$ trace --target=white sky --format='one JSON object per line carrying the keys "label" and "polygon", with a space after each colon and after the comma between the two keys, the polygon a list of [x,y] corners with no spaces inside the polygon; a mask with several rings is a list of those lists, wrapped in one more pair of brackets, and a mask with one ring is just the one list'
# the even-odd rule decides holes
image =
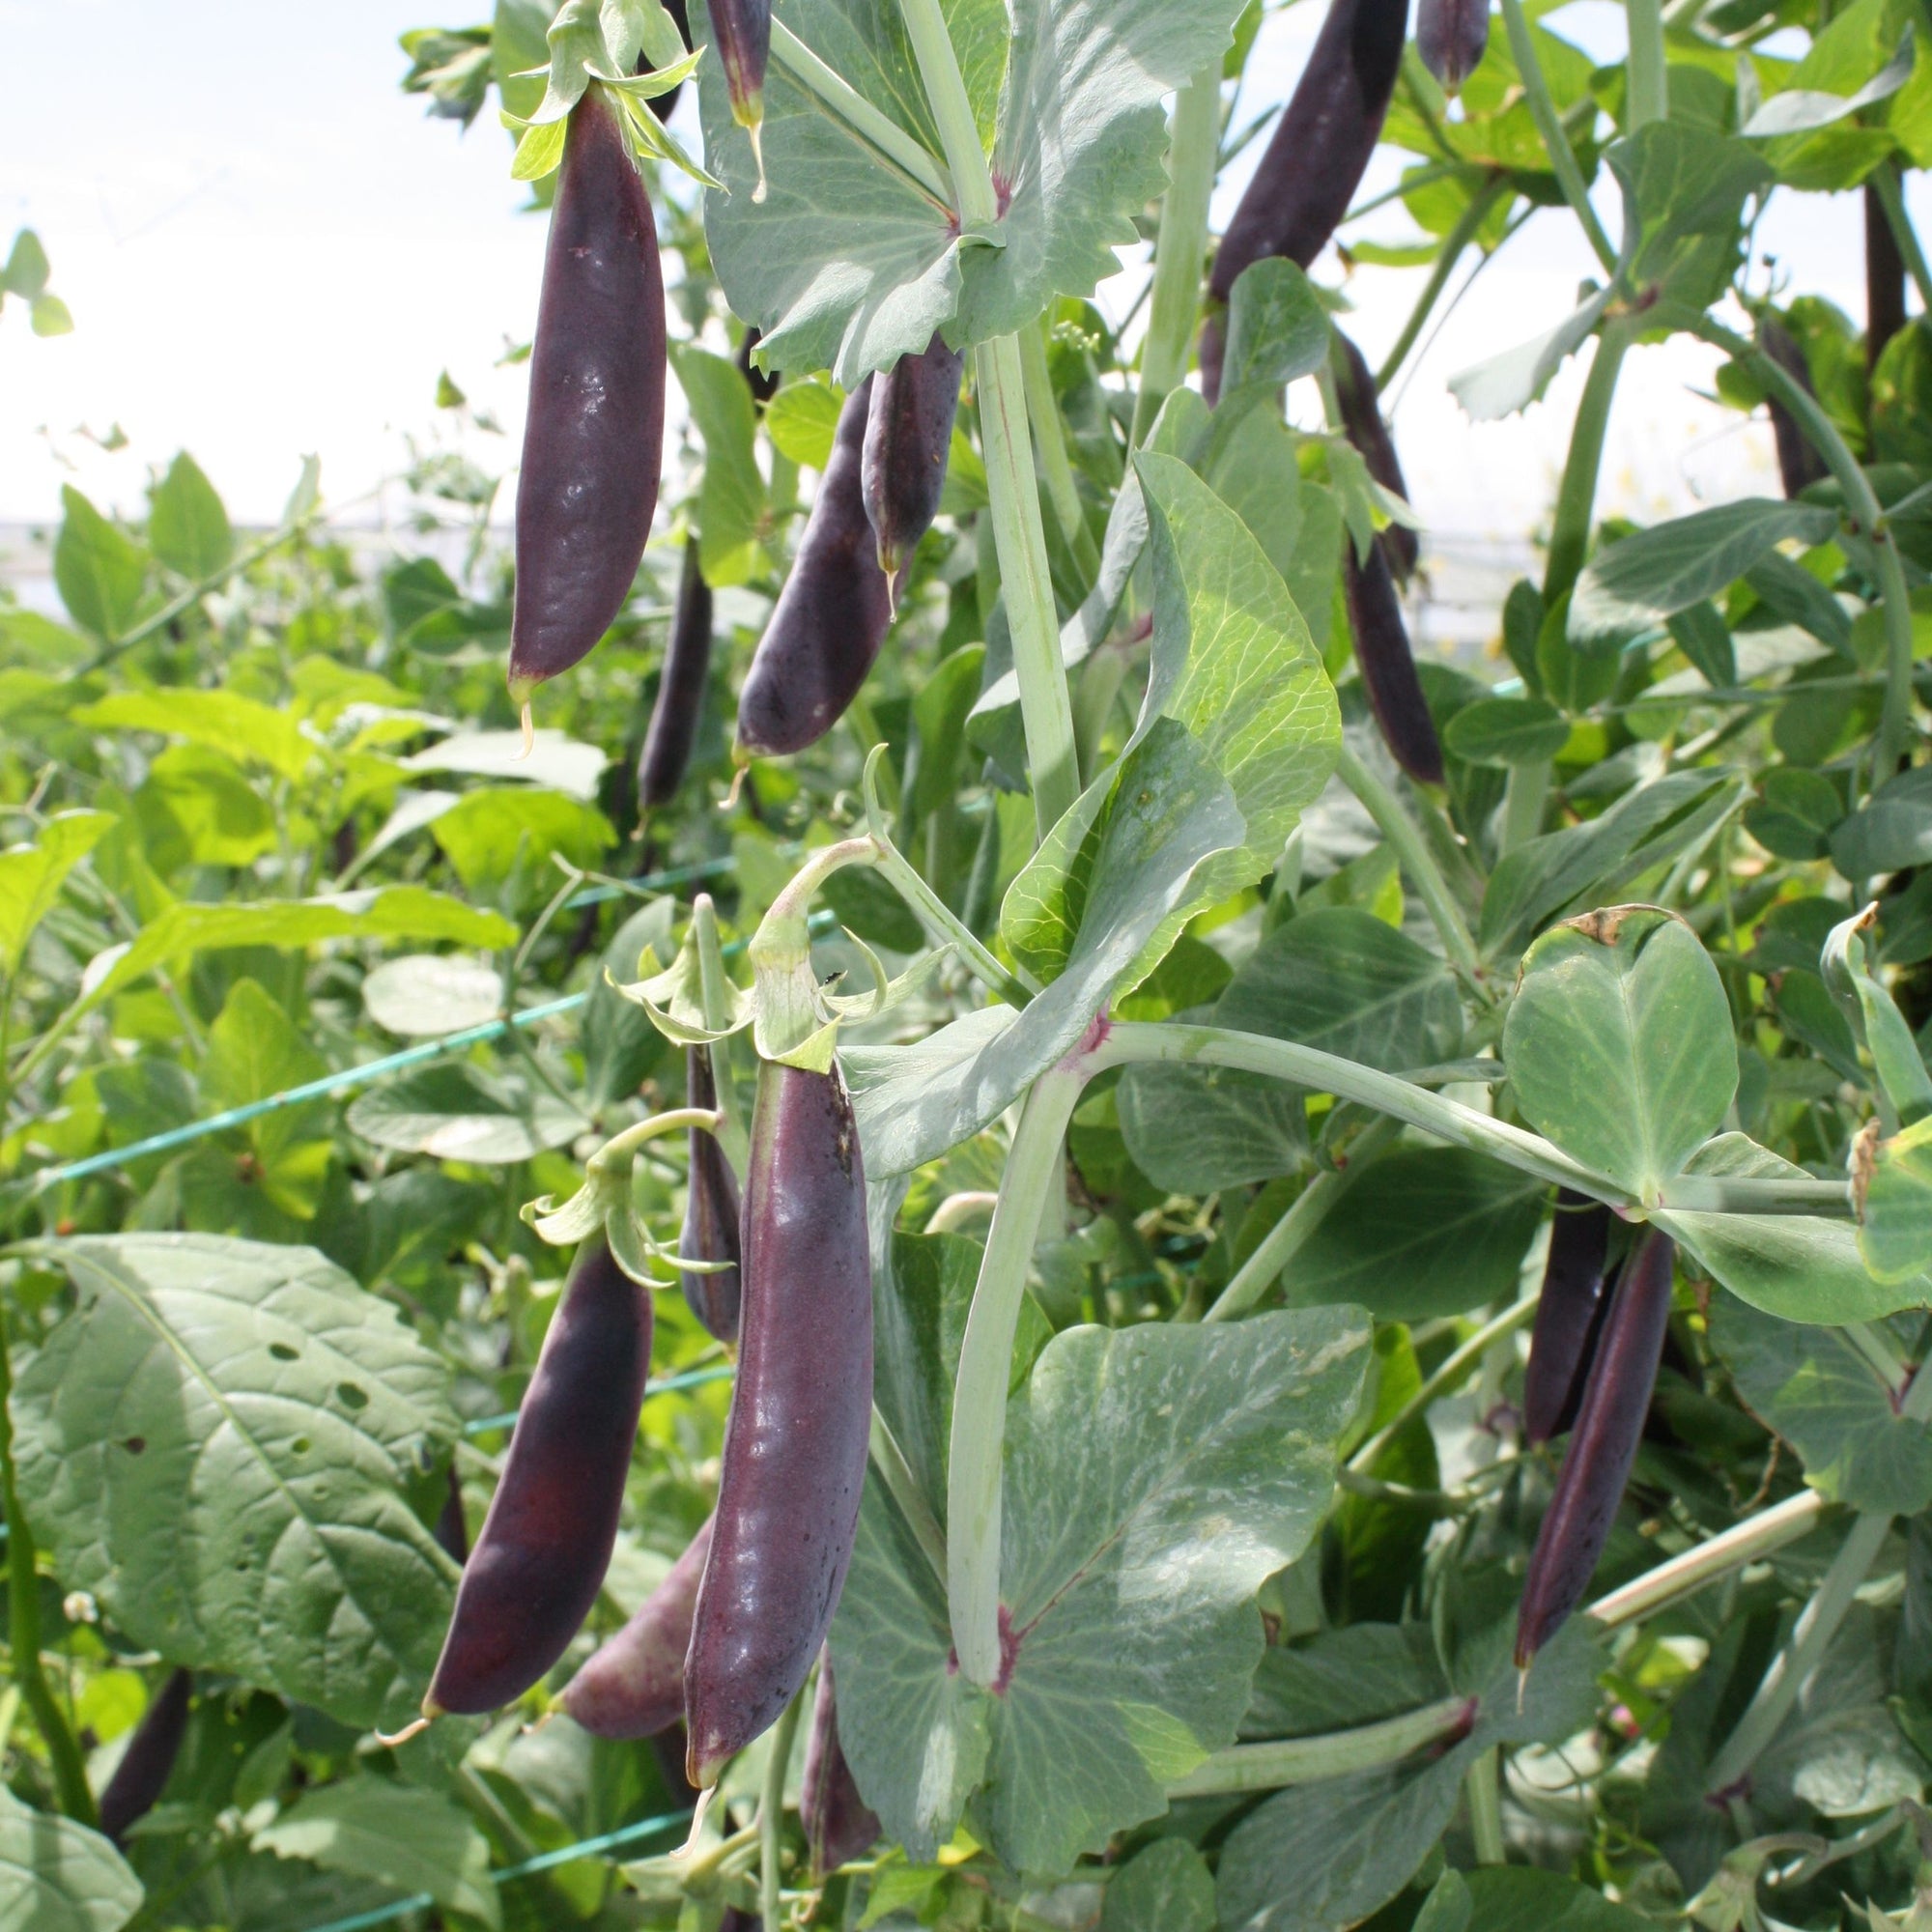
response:
{"label": "white sky", "polygon": [[[507,140],[485,115],[466,136],[398,92],[400,30],[484,14],[484,0],[334,0],[328,9],[213,0],[0,0],[0,71],[11,79],[0,128],[0,249],[22,222],[39,229],[78,328],[65,339],[34,339],[16,303],[0,316],[0,522],[55,514],[64,478],[131,512],[148,470],[189,446],[242,521],[271,521],[308,450],[322,454],[325,493],[337,507],[362,496],[404,460],[403,436],[430,430],[440,369],[518,434],[526,372],[492,367],[506,340],[526,337],[534,316],[544,229],[507,175]],[[1418,511],[1440,536],[1521,538],[1548,512],[1580,377],[1574,364],[1524,418],[1473,427],[1445,391],[1446,376],[1552,327],[1595,265],[1563,211],[1537,216],[1485,273],[1395,396],[1395,425]],[[1626,367],[1605,462],[1604,505],[1643,515],[1774,485],[1769,434],[1696,399],[1713,360],[1679,343],[1638,353]],[[1856,199],[1784,195],[1762,232],[1766,245],[1801,265],[1802,285],[1860,310],[1861,230]],[[1320,21],[1320,0],[1270,18],[1253,61],[1242,114],[1290,90]],[[1362,270],[1350,284],[1358,335],[1372,358],[1395,336],[1426,270]],[[1606,0],[1580,0],[1552,22],[1605,57],[1621,48],[1622,14]],[[131,446],[111,458],[74,432],[117,423]],[[1364,228],[1380,240],[1402,239],[1408,217],[1395,206]],[[1240,188],[1238,176],[1216,200],[1217,228]],[[1367,186],[1387,185],[1399,164],[1383,156]]]}

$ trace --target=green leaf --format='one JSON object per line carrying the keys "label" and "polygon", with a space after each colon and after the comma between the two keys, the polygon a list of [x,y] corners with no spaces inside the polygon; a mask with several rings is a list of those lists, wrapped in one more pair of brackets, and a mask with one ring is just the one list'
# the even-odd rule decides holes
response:
{"label": "green leaf", "polygon": [[950,1837],[967,1794],[989,1773],[979,1813],[991,1848],[1012,1868],[1056,1874],[1114,1833],[1166,1809],[1166,1784],[1234,1738],[1263,1644],[1255,1590],[1307,1546],[1329,1503],[1336,1441],[1359,1402],[1369,1333],[1358,1312],[1329,1308],[1257,1317],[1233,1329],[1152,1324],[1118,1331],[1076,1327],[1050,1341],[1009,1413],[1001,1625],[1012,1633],[1006,1684],[997,1697],[976,1690],[951,1664],[945,1594],[876,1485],[868,1485],[853,1564],[833,1633],[842,1744],[866,1798],[915,1860],[927,1859]]}
{"label": "green leaf", "polygon": [[1107,1884],[1099,1932],[1215,1932],[1216,1921],[1213,1879],[1200,1852],[1179,1836],[1157,1838],[1118,1869]]}
{"label": "green leaf", "polygon": [[1541,1222],[1548,1191],[1541,1182],[1463,1149],[1397,1149],[1360,1171],[1285,1270],[1282,1280],[1291,1306],[1310,1307],[1332,1301],[1360,1301],[1380,1320],[1413,1321],[1461,1313],[1514,1292],[1524,1254]]}
{"label": "green leaf", "polygon": [[520,730],[458,731],[404,760],[404,769],[414,773],[448,772],[520,782],[563,793],[583,802],[596,801],[601,776],[611,760],[598,747],[555,729],[539,728],[526,746]]}
{"label": "green leaf", "polygon": [[319,749],[291,715],[230,691],[175,688],[112,694],[71,713],[75,723],[98,729],[150,731],[177,737],[220,753],[240,766],[265,766],[286,780],[301,780]]}
{"label": "green leaf", "polygon": [[[1694,1212],[1661,1210],[1653,1216],[1720,1284],[1756,1308],[1792,1321],[1833,1323],[1873,1320],[1932,1299],[1932,1287],[1922,1273],[1891,1286],[1874,1279],[1861,1261],[1853,1224],[1822,1217]],[[1708,1143],[1686,1164],[1686,1174],[1805,1179],[1804,1171],[1738,1133],[1727,1133]]]}
{"label": "green leaf", "polygon": [[372,1020],[386,1031],[407,1037],[435,1036],[481,1024],[497,1017],[501,1006],[502,974],[484,960],[461,955],[412,954],[384,962],[365,976],[361,989],[364,1008]]}
{"label": "green leaf", "polygon": [[[1656,1922],[1563,1873],[1518,1866],[1482,1868],[1462,1876],[1469,1902],[1469,1924],[1486,1932],[1647,1932]],[[1435,1932],[1419,1924],[1417,1932]]]}
{"label": "green leaf", "polygon": [[235,1674],[361,1728],[412,1712],[435,1661],[455,1574],[400,1492],[455,1436],[445,1368],[396,1314],[312,1250],[197,1236],[128,1234],[69,1239],[54,1250],[80,1297],[19,1378],[14,1399],[22,1502],[67,1586],[91,1591],[122,1633],[176,1662]]}
{"label": "green leaf", "polygon": [[1128,1067],[1118,1091],[1120,1128],[1135,1164],[1157,1186],[1172,1192],[1204,1195],[1295,1172],[1309,1158],[1304,1094],[1283,1082],[1231,1068],[1152,1063]]}
{"label": "green leaf", "polygon": [[698,496],[700,554],[705,581],[715,587],[746,582],[758,567],[758,539],[768,512],[767,491],[754,455],[755,414],[749,386],[732,361],[689,345],[675,350],[674,365],[704,446],[704,469]]}
{"label": "green leaf", "polygon": [[87,497],[69,484],[62,487],[64,517],[54,549],[54,579],[70,616],[85,629],[110,643],[128,628],[142,595],[148,563],[147,554],[97,510]]}
{"label": "green leaf", "polygon": [[44,248],[34,230],[23,228],[17,232],[5,266],[0,271],[0,290],[29,300],[43,293],[49,277],[50,268]]}
{"label": "green leaf", "polygon": [[1932,862],[1932,767],[1917,767],[1885,781],[1862,807],[1843,819],[1831,834],[1830,844],[1833,865],[1846,879],[1858,880]]}
{"label": "green leaf", "polygon": [[1453,1868],[1446,1870],[1431,1890],[1416,1919],[1413,1932],[1468,1932],[1472,1912],[1468,1883],[1461,1872]]}
{"label": "green leaf", "polygon": [[[327,1065],[274,1000],[251,978],[237,980],[211,1030],[201,1078],[213,1095],[228,1107],[243,1106],[314,1081],[328,1071]],[[274,1207],[299,1220],[314,1217],[330,1147],[326,1133],[317,1137],[318,1106],[293,1110],[282,1107],[248,1123],[244,1132],[260,1171],[256,1184]]]}
{"label": "green leaf", "polygon": [[1719,1296],[1710,1303],[1711,1338],[1752,1413],[1799,1452],[1808,1484],[1830,1498],[1858,1509],[1915,1516],[1932,1504],[1932,1429],[1898,1412],[1868,1360],[1834,1328],[1779,1321],[1732,1296]]}
{"label": "green leaf", "polygon": [[1825,541],[1836,526],[1836,513],[1830,508],[1799,501],[1746,497],[1636,532],[1601,552],[1584,571],[1570,607],[1569,635],[1585,646],[1600,639],[1619,639],[1654,626],[1674,613],[1717,595],[1783,541],[1794,539],[1809,544]]}
{"label": "green leaf", "polygon": [[0,850],[0,977],[9,976],[20,965],[33,931],[56,901],[68,873],[117,823],[110,813],[76,810],[58,813],[43,824],[35,842]]}
{"label": "green leaf", "polygon": [[1570,316],[1547,333],[1450,377],[1448,386],[1472,421],[1481,422],[1502,418],[1525,408],[1542,395],[1561,364],[1590,337],[1609,304],[1610,291],[1606,289],[1587,297]]}
{"label": "green leaf", "polygon": [[0,1920],[14,1932],[117,1932],[141,1906],[145,1894],[141,1883],[107,1837],[63,1817],[28,1807],[4,1787],[0,1787]]}
{"label": "green leaf", "polygon": [[1833,927],[1821,954],[1823,978],[1870,1059],[1885,1095],[1908,1126],[1932,1113],[1932,1079],[1911,1028],[1885,986],[1875,979],[1866,962],[1866,945],[1861,935],[1876,920],[1876,905]]}
{"label": "green leaf", "polygon": [[185,451],[178,454],[152,497],[149,540],[156,555],[165,566],[194,582],[212,578],[231,560],[234,545],[233,531],[220,497],[191,456]]}
{"label": "green leaf", "polygon": [[[1715,688],[1734,685],[1738,677],[1736,651],[1731,634],[1722,617],[1708,600],[1691,605],[1668,618],[1667,627],[1673,639],[1708,685]],[[1763,562],[1781,554],[1771,552]]]}
{"label": "green leaf", "polygon": [[189,865],[246,866],[276,845],[278,819],[270,804],[226,754],[183,742],[169,747],[151,762],[146,780],[135,796],[147,856],[164,876]]}
{"label": "green leaf", "polygon": [[787,381],[765,406],[764,422],[770,440],[779,452],[801,467],[821,471],[827,467],[834,444],[838,419],[844,400],[842,392],[822,376],[813,376],[801,381]]}
{"label": "green leaf", "polygon": [[1760,803],[1747,809],[1743,819],[1748,833],[1776,856],[1804,863],[1824,857],[1828,836],[1845,815],[1843,796],[1831,781],[1818,773],[1802,767],[1788,766],[1770,770],[1760,781]]}
{"label": "green leaf", "polygon": [[547,896],[559,880],[550,859],[554,853],[581,869],[594,869],[618,837],[601,810],[562,792],[530,787],[473,790],[432,822],[432,836],[450,861],[464,884],[477,897],[497,897],[514,876]]}
{"label": "green leaf", "polygon": [[1666,298],[1700,309],[1715,300],[1731,279],[1740,251],[1742,219],[1746,199],[1771,185],[1771,169],[1747,141],[1680,120],[1654,121],[1605,151],[1605,161],[1623,188],[1625,230],[1622,252],[1635,286],[1656,285]]}
{"label": "green leaf", "polygon": [[350,1129],[377,1146],[480,1164],[508,1165],[570,1141],[585,1128],[585,1119],[553,1094],[507,1077],[494,1076],[464,1061],[446,1061],[415,1069],[358,1097],[345,1116]]}
{"label": "green leaf", "polygon": [[1223,365],[1223,402],[1253,386],[1268,394],[1321,367],[1328,355],[1329,332],[1326,313],[1300,267],[1282,258],[1266,258],[1250,265],[1236,281],[1230,299]]}
{"label": "green leaf", "polygon": [[1503,1035],[1504,1059],[1523,1115],[1535,1127],[1575,1158],[1616,1179],[1647,1206],[1721,1123],[1737,1088],[1738,1065],[1730,1009],[1717,968],[1692,931],[1673,916],[1646,908],[1621,908],[1565,924],[1540,938],[1528,952]]}
{"label": "green leaf", "polygon": [[1445,728],[1444,745],[1454,755],[1471,763],[1500,767],[1545,763],[1560,753],[1570,736],[1570,724],[1555,707],[1539,698],[1502,698],[1478,699],[1458,711]]}
{"label": "green leaf", "polygon": [[440,1793],[364,1775],[306,1793],[251,1840],[254,1847],[285,1859],[302,1859],[327,1869],[381,1882],[403,1893],[426,1892],[444,1906],[497,1928],[502,1917],[497,1889],[489,1871],[489,1846],[480,1830],[458,1804]]}
{"label": "green leaf", "polygon": [[35,335],[45,338],[55,337],[72,332],[74,327],[71,311],[63,299],[49,293],[44,293],[34,298],[30,305],[30,327]]}

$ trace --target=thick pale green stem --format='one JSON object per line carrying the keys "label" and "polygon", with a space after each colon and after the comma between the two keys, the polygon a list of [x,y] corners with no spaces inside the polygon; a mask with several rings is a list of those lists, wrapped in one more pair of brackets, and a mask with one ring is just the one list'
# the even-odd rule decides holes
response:
{"label": "thick pale green stem", "polygon": [[1628,131],[1633,134],[1649,124],[1668,118],[1667,73],[1663,27],[1660,0],[1625,0],[1628,25]]}
{"label": "thick pale green stem", "polygon": [[1314,1177],[1285,1213],[1237,1270],[1204,1316],[1204,1323],[1233,1321],[1247,1312],[1280,1276],[1284,1268],[1319,1228],[1367,1164],[1398,1132],[1397,1122],[1385,1120],[1371,1123],[1352,1143],[1346,1169],[1326,1171]]}
{"label": "thick pale green stem", "polygon": [[1477,1714],[1476,1699],[1457,1695],[1380,1721],[1339,1732],[1231,1747],[1212,1754],[1205,1763],[1168,1787],[1170,1798],[1239,1795],[1320,1781],[1398,1763],[1417,1751],[1467,1732]]}
{"label": "thick pale green stem", "polygon": [[1574,424],[1553,521],[1543,589],[1544,609],[1550,610],[1573,588],[1584,563],[1593,518],[1598,480],[1615,389],[1624,357],[1633,338],[1631,327],[1620,322],[1607,325],[1602,331]]}
{"label": "thick pale green stem", "polygon": [[1507,1861],[1502,1832],[1497,1749],[1493,1747],[1477,1757],[1465,1776],[1464,1788],[1475,1853],[1479,1865],[1501,1865]]}
{"label": "thick pale green stem", "polygon": [[1816,1491],[1805,1490],[1657,1567],[1587,1606],[1586,1613],[1611,1631],[1635,1623],[1699,1590],[1719,1577],[1760,1560],[1810,1532],[1820,1521],[1828,1503]]}
{"label": "thick pale green stem", "polygon": [[1614,273],[1617,256],[1589,201],[1586,186],[1540,63],[1528,22],[1520,0],[1500,0],[1512,55],[1517,66],[1528,106],[1565,199],[1576,214],[1590,245],[1607,273]]}
{"label": "thick pale green stem", "polygon": [[962,1671],[975,1684],[991,1687],[999,1677],[1002,1659],[999,1608],[1002,1465],[1005,1415],[1012,1348],[1029,1267],[1050,1189],[1059,1173],[1059,1146],[1094,1062],[1073,1055],[1038,1078],[1026,1098],[1009,1151],[961,1346],[951,1432],[948,1501],[948,1596],[954,1649]]}
{"label": "thick pale green stem", "polygon": [[1068,454],[1058,401],[1053,388],[1046,354],[1045,323],[1021,330],[1019,340],[1029,414],[1050,497],[1061,533],[1085,579],[1084,589],[1097,577],[1100,561],[1098,548],[1088,526]]}
{"label": "thick pale green stem", "polygon": [[1184,380],[1200,301],[1201,281],[1220,128],[1221,63],[1218,57],[1178,91],[1170,123],[1169,174],[1155,249],[1148,331],[1143,346],[1131,441],[1136,447],[1144,440],[1166,396]]}
{"label": "thick pale green stem", "polygon": [[1507,191],[1513,191],[1508,177],[1498,174],[1476,191],[1441,245],[1427,282],[1397,339],[1375,377],[1378,391],[1385,391],[1412,349],[1463,253],[1473,242],[1498,198]]}
{"label": "thick pale green stem", "polygon": [[998,218],[998,203],[978,128],[939,0],[901,0],[901,9],[928,101],[953,179],[962,229],[991,223]]}
{"label": "thick pale green stem", "polygon": [[759,1853],[759,1890],[762,1932],[785,1932],[781,1907],[781,1841],[786,1776],[805,1696],[803,1690],[791,1701],[774,1728],[762,1783],[758,1816]]}
{"label": "thick pale green stem", "polygon": [[950,212],[954,206],[953,182],[917,140],[862,96],[776,17],[771,22],[770,57],[855,135],[912,179],[917,185]]}
{"label": "thick pale green stem", "polygon": [[1337,773],[1370,814],[1395,853],[1401,867],[1422,897],[1440,937],[1451,964],[1472,982],[1480,978],[1480,959],[1466,921],[1429,851],[1421,831],[1380,779],[1344,742],[1338,759]]}
{"label": "thick pale green stem", "polygon": [[1895,163],[1885,161],[1867,178],[1877,195],[1924,310],[1932,314],[1932,273],[1903,203]]}

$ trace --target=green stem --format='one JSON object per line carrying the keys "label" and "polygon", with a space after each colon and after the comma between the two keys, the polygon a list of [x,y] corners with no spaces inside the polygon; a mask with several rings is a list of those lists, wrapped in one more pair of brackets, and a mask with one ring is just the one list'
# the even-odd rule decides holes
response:
{"label": "green stem", "polygon": [[1046,358],[1045,323],[1022,329],[1018,335],[1029,415],[1057,525],[1084,578],[1083,593],[1099,572],[1099,552],[1085,517],[1066,446],[1063,423]]}
{"label": "green stem", "polygon": [[1501,1819],[1497,1747],[1492,1747],[1480,1753],[1465,1774],[1464,1788],[1476,1859],[1480,1865],[1496,1866],[1507,1862]]}
{"label": "green stem", "polygon": [[1237,1270],[1203,1317],[1204,1322],[1221,1322],[1240,1318],[1277,1281],[1292,1259],[1312,1236],[1362,1171],[1399,1131],[1396,1122],[1382,1120],[1371,1123],[1353,1142],[1345,1167],[1316,1175]]}
{"label": "green stem", "polygon": [[1079,796],[1077,753],[1031,447],[1021,355],[1016,338],[1009,334],[980,344],[976,352],[982,440],[997,556],[1012,643],[1038,835],[1042,838]]}
{"label": "green stem", "polygon": [[781,1898],[782,1875],[781,1856],[786,1776],[805,1696],[803,1690],[792,1698],[772,1733],[770,1755],[764,1769],[758,1815],[759,1865],[759,1893],[762,1932],[784,1932]]}
{"label": "green stem", "polygon": [[1371,1436],[1349,1458],[1349,1466],[1367,1471],[1381,1453],[1409,1423],[1424,1412],[1438,1396],[1457,1384],[1470,1368],[1480,1363],[1493,1345],[1533,1320],[1541,1295],[1532,1293],[1512,1305],[1464,1341],[1428,1377],[1387,1423]]}
{"label": "green stem", "polygon": [[993,223],[998,217],[998,203],[977,124],[939,0],[899,0],[925,93],[957,190],[957,207],[962,229]]}
{"label": "green stem", "polygon": [[1498,173],[1486,182],[1472,196],[1440,247],[1428,281],[1397,339],[1375,377],[1378,392],[1386,390],[1409,354],[1466,248],[1471,244],[1499,196],[1513,190],[1508,177]]}
{"label": "green stem", "polygon": [[1589,244],[1606,272],[1614,275],[1618,258],[1589,201],[1587,187],[1542,69],[1530,28],[1520,0],[1500,0],[1512,55],[1518,68],[1525,98],[1562,193],[1580,223]]}
{"label": "green stem", "polygon": [[1660,0],[1626,0],[1629,43],[1628,62],[1628,132],[1634,134],[1646,126],[1668,118],[1667,73],[1663,27]]}
{"label": "green stem", "polygon": [[71,1817],[89,1828],[98,1825],[98,1810],[89,1786],[79,1747],[43,1670],[36,1544],[19,1500],[10,1406],[12,1385],[9,1337],[4,1320],[0,1320],[0,1505],[4,1505],[7,1528],[9,1635],[14,1678],[46,1746],[61,1808]]}
{"label": "green stem", "polygon": [[1059,1172],[1059,1145],[1096,1057],[1077,1051],[1037,1079],[1024,1103],[1007,1162],[960,1349],[951,1431],[948,1503],[949,1606],[955,1654],[969,1682],[991,1687],[1001,1674],[1002,1652],[999,1612],[1002,1456],[1011,1354],[1028,1271],[1051,1186]]}
{"label": "green stem", "polygon": [[1170,1798],[1231,1796],[1314,1782],[1395,1764],[1431,1746],[1467,1732],[1476,1715],[1476,1699],[1455,1695],[1383,1720],[1334,1733],[1236,1746],[1214,1752],[1205,1763],[1168,1787]]}
{"label": "green stem", "polygon": [[1868,179],[1877,195],[1924,310],[1932,314],[1932,273],[1903,203],[1895,163],[1889,160],[1882,163]]}
{"label": "green stem", "polygon": [[1422,833],[1379,777],[1344,742],[1338,756],[1337,774],[1369,812],[1422,898],[1441,939],[1450,963],[1472,983],[1481,980],[1481,961],[1465,919],[1429,851]]}
{"label": "green stem", "polygon": [[953,182],[923,145],[848,84],[778,18],[771,21],[770,53],[774,61],[858,138],[908,177],[922,190],[950,213],[954,209]]}
{"label": "green stem", "polygon": [[869,1446],[870,1458],[919,1545],[942,1589],[946,1588],[948,1576],[948,1554],[945,1537],[886,1419],[875,1405],[873,1409]]}
{"label": "green stem", "polygon": [[1604,327],[1576,415],[1554,516],[1543,587],[1544,607],[1548,611],[1574,587],[1586,557],[1605,440],[1622,362],[1633,338],[1633,326],[1620,320]]}
{"label": "green stem", "polygon": [[1169,185],[1164,196],[1155,249],[1149,324],[1141,354],[1140,380],[1129,444],[1137,448],[1144,440],[1166,396],[1184,380],[1197,319],[1220,127],[1221,63],[1218,57],[1178,91],[1170,124]]}

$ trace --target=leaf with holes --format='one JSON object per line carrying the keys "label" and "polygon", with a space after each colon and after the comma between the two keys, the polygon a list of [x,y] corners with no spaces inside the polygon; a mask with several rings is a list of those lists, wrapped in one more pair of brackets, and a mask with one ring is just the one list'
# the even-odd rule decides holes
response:
{"label": "leaf with holes", "polygon": [[359,1727],[405,1719],[422,1693],[449,1607],[454,1570],[400,1493],[455,1436],[444,1364],[423,1348],[391,1309],[313,1250],[198,1236],[129,1234],[65,1240],[55,1252],[78,1290],[78,1304],[21,1373],[13,1401],[21,1499],[65,1585],[91,1592],[124,1634],[173,1661],[235,1674]]}

